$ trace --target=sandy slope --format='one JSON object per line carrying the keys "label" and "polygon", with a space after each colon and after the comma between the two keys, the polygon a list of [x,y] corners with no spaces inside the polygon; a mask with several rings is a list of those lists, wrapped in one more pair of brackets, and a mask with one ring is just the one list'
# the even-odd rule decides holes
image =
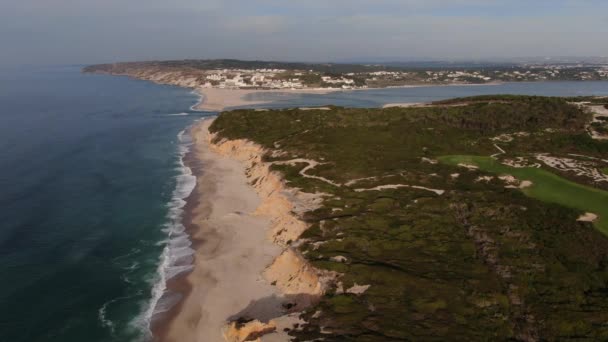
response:
{"label": "sandy slope", "polygon": [[[186,296],[172,312],[168,320],[155,329],[155,335],[159,341],[191,342],[242,341],[263,335],[263,341],[287,341],[284,329],[299,321],[296,313],[317,301],[335,275],[314,270],[297,251],[289,246],[290,241],[296,241],[307,226],[296,214],[318,206],[322,198],[321,194],[305,194],[293,189],[288,189],[279,175],[270,171],[270,164],[262,161],[263,147],[245,140],[226,140],[213,144],[208,129],[213,120],[206,120],[193,126],[191,132],[194,142],[194,157],[189,163],[197,177],[197,185],[189,200],[189,220],[185,222],[194,241],[196,251],[194,272],[176,281],[184,282],[183,286],[173,285],[174,289],[185,289]],[[244,324],[235,324],[240,318],[253,321]]]}
{"label": "sandy slope", "polygon": [[[235,160],[223,157],[209,150],[206,142],[207,128],[212,120],[207,120],[204,124],[195,126],[192,133],[196,143],[196,155],[202,166],[202,173],[197,175],[198,183],[195,191],[199,201],[192,218],[198,230],[192,235],[202,243],[196,248],[195,270],[185,278],[192,285],[192,289],[183,302],[179,311],[167,327],[166,336],[161,340],[178,342],[201,341],[209,342],[223,341],[222,330],[228,318],[244,309],[254,300],[277,295],[277,289],[261,278],[262,271],[280,254],[282,249],[267,239],[266,230],[270,223],[266,218],[252,215],[260,203],[259,197],[247,183],[243,165]],[[274,310],[271,306],[264,310]]]}

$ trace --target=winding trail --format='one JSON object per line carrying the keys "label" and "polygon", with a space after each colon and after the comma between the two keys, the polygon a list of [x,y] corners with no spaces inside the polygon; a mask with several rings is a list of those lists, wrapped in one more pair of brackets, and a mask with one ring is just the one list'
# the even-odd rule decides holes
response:
{"label": "winding trail", "polygon": [[497,156],[504,154],[506,154],[506,151],[496,144],[494,144],[494,148],[495,147],[501,152],[491,155],[492,158],[496,159]]}
{"label": "winding trail", "polygon": [[[272,162],[272,164],[281,165],[290,165],[292,166],[298,163],[306,163],[308,165],[298,172],[302,177],[319,180],[336,187],[349,186],[357,182],[363,180],[376,179],[379,177],[370,177],[352,180],[344,184],[338,183],[321,176],[310,175],[306,173],[308,170],[325,163],[320,163],[314,160],[301,158],[298,158],[289,160]],[[404,188],[404,187],[429,191],[439,195],[445,194],[445,190],[433,189],[421,186],[402,184],[389,184],[387,185],[382,185],[371,188],[364,188],[354,189],[355,192],[372,191],[379,191],[387,189],[391,189]]]}
{"label": "winding trail", "polygon": [[274,162],[271,164],[282,165],[289,165],[293,166],[294,164],[301,163],[306,163],[309,165],[300,170],[299,174],[304,177],[307,178],[319,180],[329,184],[341,188],[342,184],[337,183],[321,176],[309,175],[305,172],[317,166],[323,164],[313,160],[300,158],[296,158],[291,160]]}
{"label": "winding trail", "polygon": [[377,186],[373,188],[367,188],[369,189],[361,188],[353,190],[356,192],[373,191],[379,191],[387,189],[409,188],[424,190],[436,193],[437,195],[441,195],[445,193],[445,190],[433,189],[425,187],[419,186],[415,186],[403,184],[387,184],[389,185],[385,185]]}
{"label": "winding trail", "polygon": [[575,154],[569,153],[568,155],[576,157],[581,157],[593,160],[603,161],[602,162],[608,163],[608,159],[602,159],[594,157],[579,154]]}

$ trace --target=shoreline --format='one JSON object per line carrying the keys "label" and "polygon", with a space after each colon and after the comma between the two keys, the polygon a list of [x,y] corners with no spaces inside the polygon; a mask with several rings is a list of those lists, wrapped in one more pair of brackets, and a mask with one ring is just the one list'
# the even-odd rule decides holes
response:
{"label": "shoreline", "polygon": [[[181,311],[184,301],[192,290],[192,284],[188,279],[189,271],[175,276],[169,279],[165,283],[165,293],[169,293],[176,294],[180,296],[179,300],[166,311],[159,315],[153,316],[150,325],[150,331],[152,335],[153,341],[161,341],[165,339],[168,331],[168,325],[176,316]],[[186,197],[181,220],[191,244],[191,247],[195,252],[203,241],[195,239],[193,232],[195,227],[193,226],[192,217],[193,210],[199,205],[199,196],[195,196],[198,186],[198,176],[199,172],[193,156],[194,152],[192,147],[183,158],[183,163],[191,170],[193,175],[197,178],[196,184],[190,195]],[[194,259],[191,264],[194,265]],[[192,126],[187,129],[192,129]]]}
{"label": "shoreline", "polygon": [[[193,269],[187,272],[182,272],[165,281],[165,288],[161,300],[167,297],[173,298],[174,302],[167,310],[154,315],[150,323],[150,329],[154,341],[195,341],[200,329],[186,328],[186,316],[200,315],[201,309],[195,305],[201,301],[201,294],[194,290],[209,281],[205,276],[196,275],[197,271],[204,270],[204,263],[208,260],[200,252],[210,240],[204,236],[210,231],[202,223],[210,219],[213,213],[211,199],[218,197],[217,175],[213,175],[213,164],[224,158],[224,162],[231,163],[230,171],[235,176],[241,178],[236,196],[230,200],[238,202],[241,192],[253,192],[254,187],[250,185],[246,176],[252,166],[243,165],[244,160],[238,160],[239,156],[221,155],[217,153],[220,146],[210,143],[208,128],[214,119],[210,118],[194,122],[187,130],[192,142],[188,151],[182,158],[184,166],[189,168],[196,181],[193,189],[185,199],[181,221],[194,251],[192,265]],[[259,188],[254,200],[249,198],[250,214],[236,211],[254,221],[265,215],[266,221],[256,234],[268,243],[265,248],[274,248],[274,252],[255,270],[254,275],[259,278],[266,275],[268,268],[281,257],[289,263],[301,263],[305,266],[289,266],[287,267],[308,267],[304,258],[283,247],[286,240],[296,240],[305,227],[297,227],[289,239],[272,235],[273,228],[270,220],[276,219],[282,213],[257,213],[265,205],[261,201]],[[245,90],[207,88],[192,90],[201,96],[200,101],[192,109],[221,110],[229,105],[234,106],[269,103],[265,101],[251,101],[243,98],[249,94],[264,93],[286,93],[285,91],[263,90]],[[261,316],[273,318],[281,324],[283,329],[298,321],[296,317],[290,317],[280,310],[278,298],[287,298],[285,291],[280,291],[271,285],[264,290],[274,299],[274,314],[262,314]],[[334,89],[313,89],[308,91],[290,90],[290,94],[311,93],[322,94],[339,91],[355,91]],[[214,322],[215,336],[210,338],[218,338],[223,341],[219,331],[226,328],[226,319]],[[272,184],[271,193],[282,188],[281,184]],[[250,303],[264,298],[259,296],[249,297]],[[232,292],[224,289],[224,295],[229,297]],[[234,141],[228,141],[231,151],[237,146],[230,145]],[[256,150],[257,156],[261,158],[262,150]],[[280,341],[275,338],[266,337],[265,340]],[[214,101],[207,103],[210,93]],[[240,311],[235,309],[229,312],[235,314]],[[291,295],[299,296],[299,292]],[[410,88],[419,86],[404,86]],[[262,324],[269,323],[267,319]],[[223,205],[230,207],[229,203]]]}
{"label": "shoreline", "polygon": [[[181,299],[152,328],[154,341],[223,341],[222,331],[229,317],[245,309],[252,301],[277,294],[272,286],[256,281],[264,269],[281,251],[270,242],[265,240],[265,230],[269,223],[266,219],[249,214],[257,208],[259,200],[246,181],[244,168],[236,161],[215,154],[206,143],[206,130],[214,119],[206,119],[195,123],[189,130],[194,144],[187,158],[187,164],[197,178],[197,184],[187,200],[183,221],[194,248],[194,269],[187,274],[172,278],[167,283],[167,289],[181,294]],[[242,231],[241,227],[248,227],[247,233]],[[241,284],[247,284],[249,288],[242,288]]]}
{"label": "shoreline", "polygon": [[[314,206],[320,202],[318,196],[300,193],[284,187],[281,177],[268,169],[270,165],[260,161],[264,150],[258,145],[245,141],[224,140],[214,143],[208,129],[214,119],[206,119],[194,123],[190,129],[193,145],[184,161],[198,180],[184,208],[183,223],[195,249],[193,271],[167,280],[167,290],[182,295],[179,301],[150,327],[155,341],[187,342],[202,341],[244,341],[253,336],[258,337],[264,335],[264,341],[274,342],[288,340],[287,331],[299,322],[298,313],[315,302],[324,292],[331,275],[323,274],[311,267],[297,251],[289,247],[289,241],[295,241],[307,226],[294,213],[300,205]],[[253,184],[251,179],[265,179]]]}
{"label": "shoreline", "polygon": [[[422,84],[393,86],[378,88],[345,89],[337,88],[315,88],[293,89],[231,89],[194,87],[192,91],[200,96],[198,102],[190,109],[202,111],[219,112],[231,108],[272,103],[272,100],[250,100],[246,98],[250,95],[261,94],[318,94],[322,95],[341,92],[358,92],[387,89],[402,89],[413,88],[436,87],[471,86],[495,86],[505,84],[504,82],[492,82],[483,84]],[[394,104],[387,103],[382,106]]]}
{"label": "shoreline", "polygon": [[[466,87],[493,86],[522,83],[531,84],[537,83],[584,82],[608,82],[600,80],[547,80],[525,81],[494,81],[486,83],[456,83],[424,84],[420,83],[414,84],[408,84],[393,86],[350,89],[332,88],[275,89],[251,89],[205,88],[196,83],[195,79],[191,78],[164,74],[126,73],[118,73],[94,71],[93,72],[85,71],[85,73],[98,74],[116,76],[122,76],[163,85],[170,85],[190,89],[200,97],[190,109],[194,111],[220,112],[226,109],[270,103],[274,100],[253,100],[245,99],[248,95],[257,94],[327,94],[337,92],[356,92],[389,89],[439,87]],[[410,103],[381,103],[378,108],[386,106],[394,107],[406,106]]]}
{"label": "shoreline", "polygon": [[191,196],[196,186],[196,178],[187,160],[190,154],[192,143],[187,132],[190,128],[186,128],[177,134],[178,141],[179,167],[181,171],[176,177],[176,184],[169,204],[169,211],[167,215],[168,222],[163,230],[167,235],[166,242],[160,258],[160,263],[157,268],[158,279],[152,287],[152,297],[148,308],[143,314],[143,318],[147,323],[147,336],[154,335],[153,328],[168,315],[181,300],[181,296],[184,291],[184,284],[175,285],[175,279],[180,279],[192,270],[193,265],[194,243],[191,238],[185,223],[189,204],[188,200]]}
{"label": "shoreline", "polygon": [[252,100],[246,99],[247,96],[258,94],[290,94],[294,95],[301,94],[327,94],[341,92],[357,92],[390,89],[422,88],[431,87],[480,86],[493,86],[511,83],[535,83],[533,82],[492,82],[480,84],[474,83],[428,84],[408,84],[395,86],[364,88],[351,89],[333,88],[313,88],[291,89],[252,89],[206,88],[198,85],[189,79],[175,79],[165,80],[160,77],[146,76],[135,74],[103,72],[93,72],[93,74],[102,74],[114,76],[121,76],[162,85],[170,85],[184,88],[191,89],[193,93],[199,96],[197,102],[189,109],[194,111],[219,112],[228,109],[253,105],[269,104],[274,100]]}
{"label": "shoreline", "polygon": [[199,101],[192,107],[194,110],[215,112],[219,112],[228,108],[239,107],[250,105],[267,104],[273,102],[270,100],[251,100],[245,98],[249,95],[258,94],[326,94],[343,90],[337,89],[325,88],[303,89],[278,89],[274,90],[254,89],[234,89],[204,88],[198,87],[193,89],[200,97]]}

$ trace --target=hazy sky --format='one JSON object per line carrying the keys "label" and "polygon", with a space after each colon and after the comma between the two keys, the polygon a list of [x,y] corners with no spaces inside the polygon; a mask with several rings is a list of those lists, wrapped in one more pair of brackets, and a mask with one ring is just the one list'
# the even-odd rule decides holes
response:
{"label": "hazy sky", "polygon": [[0,0],[0,64],[43,64],[90,63],[134,60],[200,58],[223,58],[327,61],[376,58],[411,59],[433,58],[438,59],[537,56],[608,56],[608,0],[304,0]]}

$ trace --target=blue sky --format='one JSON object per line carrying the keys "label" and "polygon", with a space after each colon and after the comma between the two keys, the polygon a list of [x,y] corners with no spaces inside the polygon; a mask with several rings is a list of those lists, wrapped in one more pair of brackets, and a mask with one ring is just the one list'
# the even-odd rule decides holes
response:
{"label": "blue sky", "polygon": [[90,63],[132,60],[197,58],[225,58],[324,61],[383,58],[404,59],[478,59],[503,57],[550,56],[608,56],[608,0],[313,0],[0,0],[0,64],[43,64]]}

